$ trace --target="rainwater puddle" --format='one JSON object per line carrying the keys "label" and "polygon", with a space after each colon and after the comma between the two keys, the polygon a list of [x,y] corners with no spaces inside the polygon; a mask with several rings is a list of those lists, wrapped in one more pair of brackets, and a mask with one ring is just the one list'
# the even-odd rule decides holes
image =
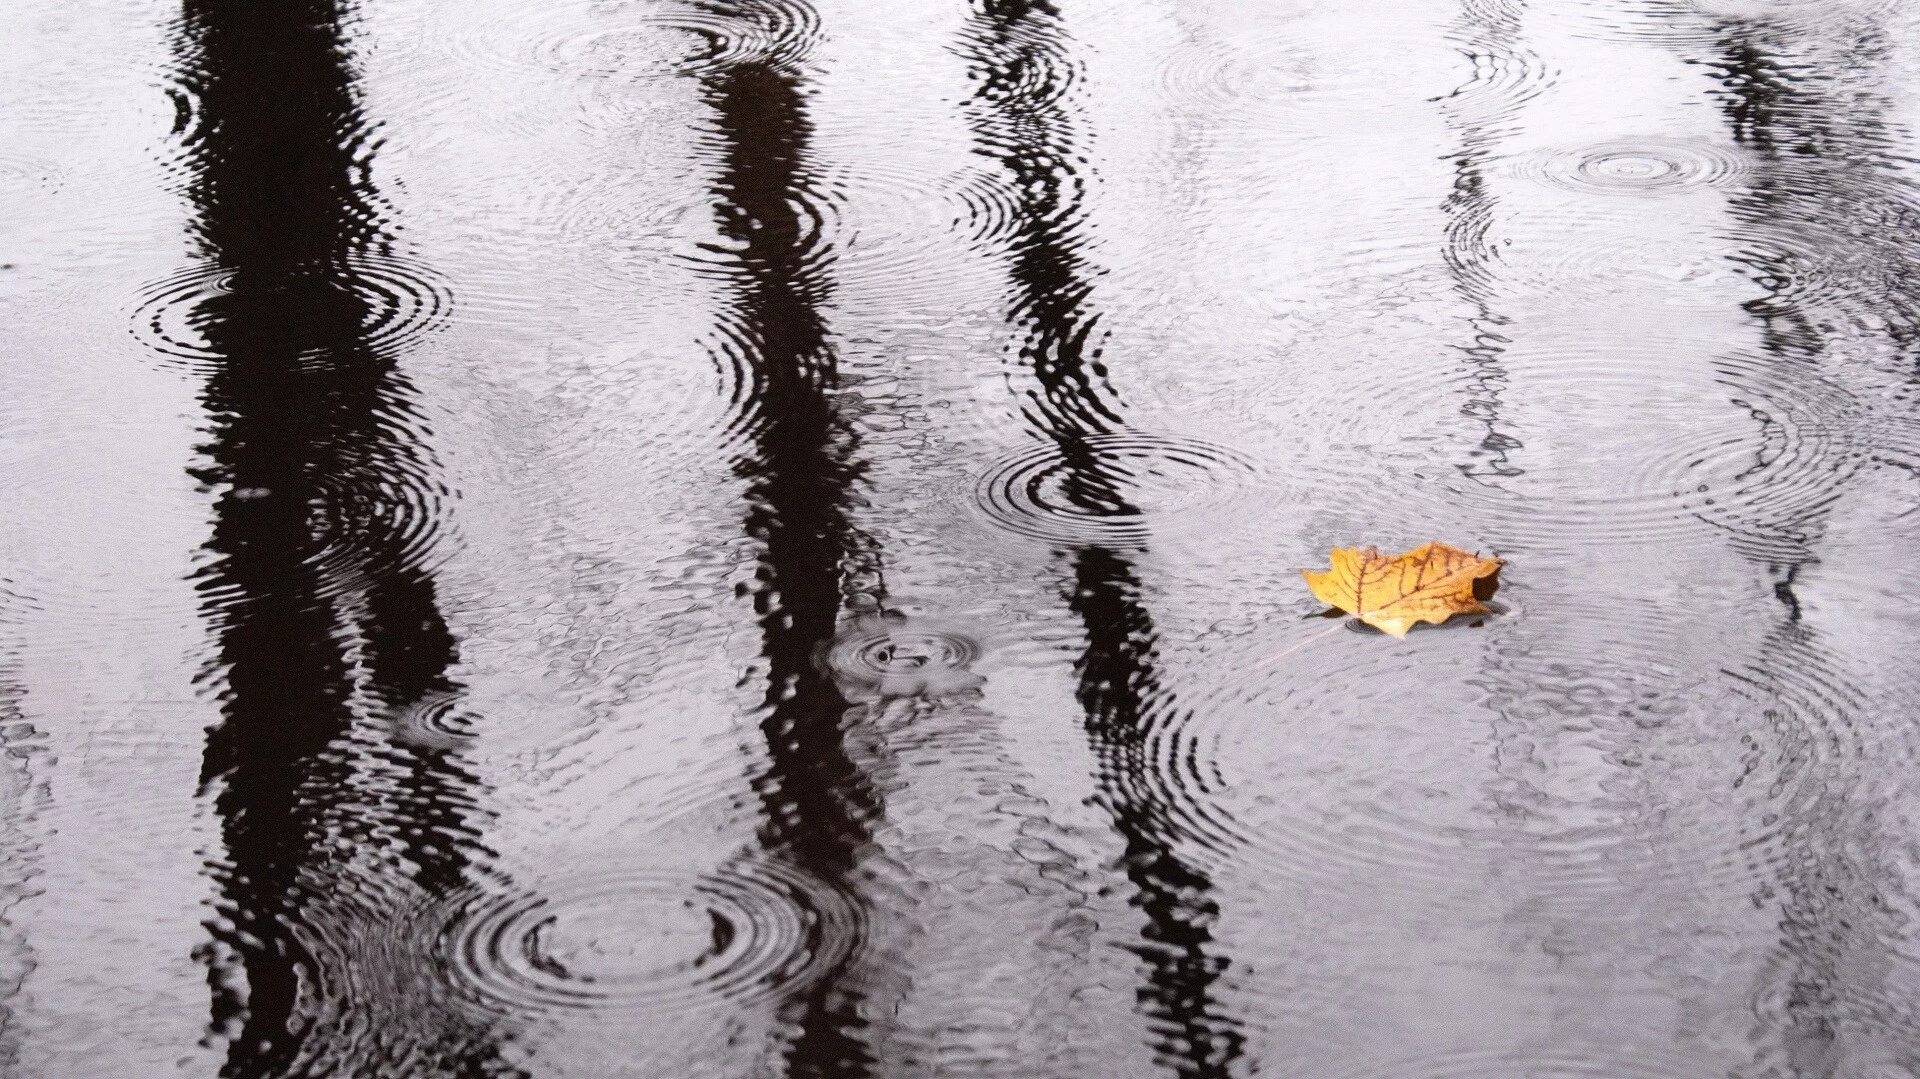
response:
{"label": "rainwater puddle", "polygon": [[[1912,656],[1920,515],[1920,5],[1908,0],[1388,0],[1378,6],[1202,0],[182,0],[18,0],[0,26],[13,91],[0,97],[0,491],[0,1076],[790,1078],[1886,1079],[1920,1074],[1920,665]],[[1507,560],[1493,613],[1395,638],[1322,620],[1299,575],[1345,545],[1404,551],[1432,540]]]}

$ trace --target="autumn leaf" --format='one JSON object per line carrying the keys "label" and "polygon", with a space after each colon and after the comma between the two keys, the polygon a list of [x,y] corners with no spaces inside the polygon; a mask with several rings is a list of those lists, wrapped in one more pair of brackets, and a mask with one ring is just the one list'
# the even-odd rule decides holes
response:
{"label": "autumn leaf", "polygon": [[1382,556],[1377,549],[1337,548],[1331,552],[1331,570],[1320,572],[1302,571],[1310,590],[1318,599],[1396,637],[1403,637],[1414,625],[1423,622],[1441,623],[1454,615],[1487,613],[1480,600],[1493,595],[1502,559],[1486,558],[1438,543],[1430,543],[1397,557]]}

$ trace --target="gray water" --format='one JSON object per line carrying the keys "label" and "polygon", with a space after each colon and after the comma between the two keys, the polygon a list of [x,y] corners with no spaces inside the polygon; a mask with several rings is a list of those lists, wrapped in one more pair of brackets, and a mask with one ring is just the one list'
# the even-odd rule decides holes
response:
{"label": "gray water", "polygon": [[[1910,596],[1920,587],[1920,4],[1890,0],[1278,0],[183,0],[15,0],[0,11],[0,486],[0,1075],[26,1077],[1310,1077],[1314,1079],[1888,1079],[1920,1075],[1920,670]],[[1324,618],[1299,577],[1339,545],[1402,550],[1432,539],[1507,560],[1493,613],[1394,638]]]}

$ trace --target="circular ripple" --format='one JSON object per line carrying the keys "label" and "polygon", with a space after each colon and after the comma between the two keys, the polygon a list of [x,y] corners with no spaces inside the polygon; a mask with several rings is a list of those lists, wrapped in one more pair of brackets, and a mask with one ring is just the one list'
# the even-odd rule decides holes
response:
{"label": "circular ripple", "polygon": [[1028,17],[1008,21],[978,13],[958,32],[961,43],[954,48],[970,64],[977,88],[969,110],[994,117],[994,132],[982,132],[983,140],[1014,153],[1032,140],[1019,137],[1031,121],[1015,118],[1049,113],[1074,91],[1085,76],[1085,67],[1057,15],[1046,9],[1032,8]]}
{"label": "circular ripple", "polygon": [[884,614],[861,618],[827,645],[820,660],[852,701],[912,697],[944,697],[976,688],[983,681],[969,669],[983,651],[979,640],[954,628],[921,618]]}
{"label": "circular ripple", "polygon": [[[801,178],[786,196],[782,212],[771,222],[750,219],[740,211],[741,202],[729,191],[719,190],[722,213],[734,219],[731,235],[676,253],[680,262],[697,275],[732,285],[756,285],[772,272],[810,287],[817,287],[825,268],[833,263],[838,255],[829,241],[841,206],[810,179]],[[777,239],[760,230],[770,223],[779,224],[780,234]],[[769,262],[778,266],[778,271],[770,271]]]}
{"label": "circular ripple", "polygon": [[[1395,523],[1426,513],[1467,521],[1475,533],[1577,545],[1668,540],[1710,531],[1725,534],[1744,553],[1777,561],[1801,557],[1845,483],[1868,462],[1867,448],[1855,443],[1862,407],[1851,391],[1769,357],[1727,356],[1691,370],[1656,360],[1570,353],[1545,356],[1496,355],[1489,365],[1456,367],[1433,390],[1424,389],[1422,372],[1380,367],[1377,387],[1371,377],[1345,387],[1352,399],[1369,402],[1364,410],[1301,394],[1321,437],[1307,450],[1318,504]],[[1631,428],[1604,421],[1624,409],[1636,417]],[[1498,457],[1499,469],[1485,475],[1488,456]]]}
{"label": "circular ripple", "polygon": [[1781,377],[1780,365],[1764,358],[1735,356],[1716,363],[1718,386],[1727,397],[1723,417],[1740,426],[1700,424],[1663,442],[1661,455],[1646,457],[1638,467],[1620,470],[1635,497],[1614,499],[1621,510],[1651,530],[1657,521],[1708,524],[1731,534],[1742,551],[1759,558],[1788,562],[1802,557],[1846,483],[1866,462],[1866,453],[1852,441],[1861,407],[1854,395],[1832,382],[1796,375]]}
{"label": "circular ripple", "polygon": [[467,744],[474,736],[472,717],[461,709],[461,696],[458,692],[429,692],[398,710],[392,718],[395,737],[400,741],[427,749],[451,749]]}
{"label": "circular ripple", "polygon": [[[496,252],[503,262],[518,265],[524,244],[540,244],[595,253],[616,248],[650,254],[661,246],[685,242],[684,237],[695,234],[704,236],[711,220],[711,209],[702,205],[640,200],[633,198],[633,177],[610,171],[570,172],[528,161],[526,171],[506,178],[495,189],[500,199],[497,209],[472,220],[471,242]],[[624,279],[604,287],[631,290],[632,282]]]}
{"label": "circular ripple", "polygon": [[202,85],[204,74],[193,69],[173,69],[159,79],[159,89],[167,100],[172,114],[164,144],[158,148],[164,167],[170,172],[178,172],[195,155],[201,153],[209,130],[209,126]]}
{"label": "circular ripple", "polygon": [[[1797,756],[1815,783],[1805,794],[1810,799],[1846,799],[1856,792],[1853,783],[1870,779],[1874,768],[1899,762],[1904,776],[1907,764],[1920,759],[1920,729],[1909,723],[1887,723],[1877,701],[1911,699],[1917,682],[1908,672],[1861,671],[1856,657],[1829,649],[1810,636],[1782,634],[1766,642],[1754,659],[1729,664],[1721,674],[1735,682],[1735,694],[1764,711],[1791,718],[1793,727],[1803,732]],[[1875,680],[1881,683],[1878,695],[1868,692]]]}
{"label": "circular ripple", "polygon": [[[256,505],[291,500],[303,509],[308,535],[283,537],[282,543],[300,543],[301,581],[314,602],[360,591],[380,579],[404,579],[433,570],[452,550],[446,529],[451,491],[419,474],[422,466],[400,443],[374,444],[358,448],[373,456],[386,449],[391,456],[367,462],[367,471],[357,475],[345,467],[305,484],[280,488],[230,488],[220,495],[215,514],[242,530],[254,517]],[[254,584],[234,577],[226,560],[210,560],[198,576],[206,610],[228,612],[222,617],[244,617],[234,612],[255,601]]]}
{"label": "circular ripple", "polygon": [[1351,224],[1310,260],[1272,260],[1273,245],[1284,247],[1299,242],[1278,229],[1265,235],[1249,231],[1248,263],[1238,274],[1250,293],[1247,303],[1274,316],[1273,331],[1310,335],[1324,344],[1339,341],[1337,347],[1380,347],[1380,326],[1403,320],[1422,333],[1430,333],[1435,321],[1443,318],[1457,276],[1450,273],[1445,248],[1435,241],[1446,226],[1443,209],[1429,194],[1416,197],[1351,200],[1338,210]]}
{"label": "circular ripple", "polygon": [[1346,633],[1313,638],[1281,668],[1263,661],[1199,699],[1160,701],[1149,716],[1141,777],[1173,836],[1244,872],[1344,889],[1418,891],[1497,878],[1526,885],[1538,902],[1598,911],[1620,895],[1653,889],[1737,892],[1774,871],[1790,843],[1787,823],[1832,796],[1830,773],[1864,749],[1852,716],[1859,698],[1837,658],[1793,648],[1764,651],[1751,664],[1699,677],[1722,653],[1713,641],[1688,650],[1689,614],[1660,605],[1616,602],[1581,624],[1606,627],[1543,646],[1529,642],[1520,623],[1506,623],[1498,643],[1477,632],[1430,632],[1406,643],[1360,649]]}
{"label": "circular ripple", "polygon": [[1584,1052],[1569,1046],[1546,1050],[1470,1050],[1376,1065],[1343,1074],[1342,1079],[1696,1079],[1714,1070],[1708,1062],[1652,1053],[1623,1056],[1616,1050],[1595,1047]]}
{"label": "circular ripple", "polygon": [[[1810,1024],[1825,1015],[1843,1016],[1860,1049],[1847,1056],[1848,1079],[1913,1079],[1912,1063],[1920,1049],[1911,1018],[1913,995],[1920,990],[1920,962],[1908,951],[1910,910],[1891,915],[1881,891],[1889,882],[1873,875],[1869,852],[1856,850],[1818,850],[1805,852],[1794,879],[1778,882],[1770,898],[1781,907],[1790,942],[1775,949],[1756,978],[1750,1009],[1759,1024],[1757,1065],[1773,1067],[1753,1074],[1801,1075],[1793,1049],[1807,1038]],[[1833,970],[1872,969],[1871,977],[1832,978]],[[1809,1007],[1809,985],[1822,985],[1818,1007]]]}
{"label": "circular ripple", "polygon": [[[733,227],[734,235],[684,245],[672,256],[696,275],[734,287],[764,279],[770,262],[778,260],[782,272],[809,284],[823,280],[830,265],[832,278],[899,310],[947,309],[962,301],[952,275],[927,274],[926,267],[962,245],[978,250],[1001,245],[1026,224],[1020,192],[991,169],[946,176],[894,164],[861,169],[829,168],[800,179],[785,202],[788,218],[776,249],[762,234]],[[721,333],[731,339],[750,338],[753,334],[721,315]],[[992,278],[985,278],[977,287],[981,302],[991,302]],[[734,200],[723,192],[722,216],[726,217]]]}
{"label": "circular ripple", "polygon": [[529,69],[582,78],[638,80],[711,75],[742,64],[792,64],[806,57],[819,33],[818,13],[805,0],[771,0],[744,6],[737,15],[705,4],[621,4],[611,10],[575,9],[535,2],[490,19],[466,20],[447,28],[455,50],[466,60],[499,69]]}
{"label": "circular ripple", "polygon": [[594,29],[551,42],[541,53],[548,67],[557,72],[597,77],[641,78],[711,69],[730,53],[736,58],[756,53],[754,42],[729,36],[714,26],[645,21],[626,25]]}
{"label": "circular ripple", "polygon": [[[1301,68],[1301,57],[1279,50],[1251,54],[1230,42],[1210,41],[1184,44],[1171,50],[1157,72],[1159,83],[1173,102],[1213,110],[1262,104],[1307,89],[1311,85]],[[1285,49],[1288,43],[1274,42]]]}
{"label": "circular ripple", "polygon": [[[262,332],[258,322],[285,328],[285,342],[303,356],[316,356],[333,349],[354,348],[394,353],[444,320],[451,303],[444,285],[431,273],[400,258],[360,255],[329,267],[306,267],[284,275],[253,277],[217,267],[198,267],[147,286],[132,316],[132,333],[151,349],[177,363],[203,370],[243,359],[223,353],[217,341],[220,324],[231,321],[242,307],[247,308],[246,336],[251,344]],[[302,325],[303,318],[324,322],[324,326]]]}
{"label": "circular ripple", "polygon": [[1684,141],[1654,140],[1622,140],[1574,149],[1551,150],[1523,156],[1506,163],[1510,174],[1583,194],[1620,195],[1662,194],[1689,188],[1731,184],[1748,168],[1743,158],[1733,149]]}
{"label": "circular ripple", "polygon": [[1483,366],[1450,357],[1360,353],[1337,367],[1305,372],[1288,388],[1291,400],[1285,414],[1268,417],[1271,424],[1294,424],[1315,434],[1299,445],[1287,473],[1300,485],[1295,500],[1339,531],[1383,535],[1424,531],[1433,520],[1458,520],[1471,536],[1485,533],[1477,519],[1463,518],[1457,503],[1462,487],[1479,488],[1486,480],[1478,477],[1491,459],[1518,454],[1515,423],[1502,415],[1503,400],[1516,392],[1511,364],[1494,359]]}
{"label": "circular ripple", "polygon": [[699,876],[640,870],[599,873],[563,879],[517,895],[471,895],[447,908],[447,929],[438,946],[446,971],[461,990],[484,1005],[513,1016],[531,1010],[596,1010],[652,1014],[724,1001],[733,1006],[781,994],[852,953],[864,933],[858,909],[850,897],[798,872],[774,865],[752,865]]}
{"label": "circular ripple", "polygon": [[1085,462],[1077,466],[1055,445],[1038,446],[1007,458],[987,471],[975,486],[975,507],[993,524],[1012,532],[1056,543],[1133,545],[1145,542],[1156,530],[1194,524],[1193,517],[1234,497],[1257,478],[1259,470],[1253,460],[1235,450],[1194,439],[1129,433],[1091,436],[1083,441]]}
{"label": "circular ripple", "polygon": [[1468,22],[1484,28],[1512,32],[1518,31],[1522,26],[1529,4],[1528,0],[1462,0],[1461,6],[1462,18]]}
{"label": "circular ripple", "polygon": [[[439,1074],[445,1067],[446,1032],[459,1024],[482,1021],[449,999],[443,972],[434,953],[438,910],[411,878],[421,866],[365,847],[352,853],[337,849],[311,858],[299,874],[271,898],[254,894],[239,866],[216,862],[207,866],[216,879],[233,881],[216,900],[217,913],[210,925],[221,952],[271,952],[300,983],[292,1004],[295,1028],[326,1030],[326,1036],[295,1039],[290,1046],[299,1058],[286,1064],[290,1074],[320,1075],[368,1074],[370,1061],[380,1061],[379,1074]],[[436,852],[435,870],[452,874],[476,852]],[[435,1018],[430,1024],[416,1021],[427,1014]],[[417,847],[409,852],[417,857],[427,852]]]}
{"label": "circular ripple", "polygon": [[1472,72],[1464,83],[1436,100],[1445,104],[1456,122],[1469,121],[1485,126],[1512,116],[1520,107],[1552,89],[1561,74],[1537,54],[1509,40],[1491,37],[1485,33],[1460,39],[1461,51]]}
{"label": "circular ripple", "polygon": [[[358,592],[385,578],[403,580],[431,571],[450,553],[446,535],[448,491],[397,467],[383,475],[366,477],[364,486],[355,485],[353,476],[333,476],[310,487],[231,489],[220,498],[226,504],[294,499],[306,509],[311,538],[300,553],[300,584],[308,588],[312,603]],[[211,561],[198,576],[205,610],[223,612],[222,618],[244,619],[243,610],[258,599],[252,584],[234,577],[225,561]],[[249,509],[216,507],[216,513],[243,529],[251,517]],[[293,543],[304,537],[285,537],[283,542]]]}
{"label": "circular ripple", "polygon": [[1837,318],[1873,328],[1894,328],[1907,332],[1920,325],[1920,295],[1916,292],[1904,258],[1863,257],[1867,245],[1843,236],[1833,236],[1818,244],[1755,235],[1746,239],[1733,261],[1763,293],[1747,305],[1757,314]]}
{"label": "circular ripple", "polygon": [[1563,305],[1630,296],[1674,308],[1734,310],[1752,294],[1751,278],[1721,252],[1693,238],[1650,235],[1635,229],[1608,228],[1587,230],[1573,236],[1558,231],[1536,236],[1521,228],[1511,240],[1474,246],[1460,242],[1449,248],[1449,258],[1457,260],[1464,280],[1492,295],[1524,296],[1530,301]]}
{"label": "circular ripple", "polygon": [[1904,0],[1587,0],[1574,10],[1580,36],[1609,40],[1629,40],[1671,45],[1721,46],[1730,22],[1753,22],[1806,38],[1824,31],[1861,26],[1863,22],[1899,13]]}
{"label": "circular ripple", "polygon": [[[1189,60],[1169,70],[1169,89],[1197,94],[1202,101],[1230,94],[1235,87],[1249,85],[1266,95],[1283,94],[1289,105],[1344,114],[1404,113],[1425,103],[1442,105],[1452,120],[1489,124],[1508,117],[1555,86],[1560,73],[1507,27],[1466,14],[1464,19],[1434,26],[1343,20],[1335,15],[1305,32],[1320,43],[1314,48],[1301,48],[1298,35],[1269,43],[1264,53],[1249,55],[1238,45],[1216,47],[1212,58]],[[1325,127],[1287,130],[1289,140],[1330,137]],[[1333,136],[1349,140],[1366,134],[1347,125]],[[1382,88],[1381,71],[1397,72],[1392,90]]]}
{"label": "circular ripple", "polygon": [[1783,20],[1801,28],[1894,13],[1901,10],[1904,0],[1686,0],[1687,6],[1701,15],[1716,19],[1747,19],[1759,21]]}
{"label": "circular ripple", "polygon": [[994,248],[1006,242],[1031,223],[1026,217],[1019,188],[995,170],[980,169],[958,178],[951,189],[951,198],[956,202],[956,219],[965,236],[978,248]]}
{"label": "circular ripple", "polygon": [[[971,222],[978,246],[998,250],[1003,256],[1016,260],[1030,253],[1042,253],[1046,258],[1063,260],[1081,274],[1098,277],[1102,272],[1088,258],[1092,243],[1089,233],[1089,189],[1100,181],[1096,175],[1056,157],[1054,165],[1013,174],[1010,178],[1012,215],[999,221],[976,219]],[[1010,319],[1023,326],[1034,314],[1036,306],[1050,301],[1050,293],[1014,276],[1004,290]]]}
{"label": "circular ripple", "polygon": [[913,168],[911,163],[828,169],[809,187],[822,234],[821,245],[832,253],[833,276],[883,305],[899,311],[949,311],[966,302],[969,284],[983,303],[993,303],[992,289],[1003,287],[997,279],[983,274],[978,282],[964,282],[951,274],[927,273],[960,246],[976,252],[996,251],[1017,240],[1022,230],[1046,224],[1028,204],[1022,189],[999,169],[981,168],[946,174]]}

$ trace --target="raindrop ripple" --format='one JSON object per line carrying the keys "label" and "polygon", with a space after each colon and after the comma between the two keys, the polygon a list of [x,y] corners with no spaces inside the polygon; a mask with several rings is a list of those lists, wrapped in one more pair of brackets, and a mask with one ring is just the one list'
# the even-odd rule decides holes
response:
{"label": "raindrop ripple", "polygon": [[502,1014],[580,1010],[654,1014],[723,1001],[733,1007],[780,994],[849,956],[865,933],[857,904],[847,895],[795,870],[773,863],[753,863],[692,876],[669,871],[620,870],[583,874],[513,894],[469,894],[449,905],[440,946],[445,969],[463,992]]}
{"label": "raindrop ripple", "polygon": [[1205,513],[1242,493],[1261,473],[1256,461],[1238,451],[1198,439],[1130,432],[1089,436],[1079,445],[1087,461],[1078,467],[1055,445],[1040,445],[1007,457],[984,472],[975,487],[975,507],[992,523],[1011,532],[1056,543],[1138,545],[1160,530],[1196,526]]}

